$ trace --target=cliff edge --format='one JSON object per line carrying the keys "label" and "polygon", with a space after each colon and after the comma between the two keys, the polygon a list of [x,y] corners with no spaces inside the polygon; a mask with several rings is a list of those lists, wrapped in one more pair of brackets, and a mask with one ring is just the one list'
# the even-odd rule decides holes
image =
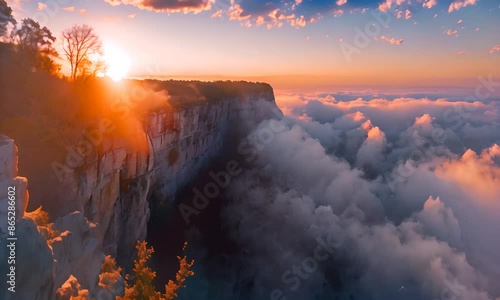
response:
{"label": "cliff edge", "polygon": [[[52,224],[41,208],[26,214],[28,205],[27,180],[17,176],[17,150],[13,141],[5,136],[0,137],[0,184],[2,193],[7,192],[6,186],[15,185],[18,192],[17,209],[17,233],[19,237],[19,274],[16,280],[18,286],[23,286],[24,299],[53,299],[56,292],[59,299],[66,299],[64,295],[79,293],[91,299],[103,294],[98,285],[100,267],[105,255],[117,257],[118,263],[124,265],[131,262],[135,242],[146,238],[150,207],[174,205],[177,192],[190,183],[210,161],[218,155],[231,138],[244,135],[264,119],[271,118],[279,110],[275,105],[272,87],[264,84],[218,82],[220,83],[140,81],[135,91],[148,91],[144,97],[161,94],[167,98],[149,106],[143,102],[141,111],[127,116],[120,121],[105,117],[95,120],[96,127],[88,127],[72,145],[68,145],[65,160],[51,162],[52,170],[60,183],[52,187],[56,196],[51,210]],[[6,195],[0,194],[0,214],[6,214]],[[0,224],[2,238],[7,233],[5,224]],[[38,202],[45,207],[43,199]],[[35,278],[32,274],[42,274]]]}

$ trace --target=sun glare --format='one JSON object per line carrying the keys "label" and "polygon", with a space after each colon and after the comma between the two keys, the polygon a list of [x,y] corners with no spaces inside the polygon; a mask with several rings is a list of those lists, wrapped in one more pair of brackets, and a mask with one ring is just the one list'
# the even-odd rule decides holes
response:
{"label": "sun glare", "polygon": [[121,49],[109,44],[104,45],[104,57],[103,55],[104,60],[107,65],[107,70],[105,75],[109,77],[116,82],[120,81],[122,79],[127,76],[130,68],[130,59]]}

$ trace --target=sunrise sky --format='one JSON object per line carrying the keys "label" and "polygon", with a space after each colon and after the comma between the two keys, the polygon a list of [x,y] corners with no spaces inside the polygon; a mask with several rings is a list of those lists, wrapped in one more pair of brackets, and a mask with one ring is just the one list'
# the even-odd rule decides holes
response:
{"label": "sunrise sky", "polygon": [[[163,76],[240,79],[264,78],[282,83],[322,84],[327,85],[450,86],[475,85],[478,76],[500,78],[500,1],[474,0],[341,0],[336,1],[302,0],[154,0],[103,0],[83,1],[59,0],[39,1],[7,0],[17,19],[31,17],[49,28],[58,38],[62,30],[72,25],[85,23],[93,26],[105,44],[118,48],[130,58],[130,77],[156,77]],[[366,33],[366,28],[376,33],[362,44],[356,42],[357,28]],[[391,17],[387,24],[379,24],[375,15],[385,13],[384,18]]]}

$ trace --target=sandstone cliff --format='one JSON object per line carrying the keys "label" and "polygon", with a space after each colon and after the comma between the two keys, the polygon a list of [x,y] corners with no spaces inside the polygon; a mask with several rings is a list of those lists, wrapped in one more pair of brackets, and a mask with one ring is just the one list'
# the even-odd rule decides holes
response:
{"label": "sandstone cliff", "polygon": [[[37,212],[24,216],[28,201],[27,179],[17,177],[17,155],[14,142],[6,137],[0,139],[0,152],[3,163],[0,167],[0,181],[1,193],[5,192],[4,185],[16,184],[19,192],[18,211],[19,258],[24,257],[19,263],[20,272],[16,282],[27,294],[15,299],[53,299],[57,290],[58,299],[69,299],[67,295],[81,293],[93,299],[109,295],[98,289],[99,270],[105,254],[117,257],[120,265],[131,261],[135,242],[146,238],[151,203],[153,207],[173,205],[178,191],[187,185],[210,160],[218,155],[227,142],[230,133],[242,134],[261,120],[273,116],[269,108],[275,107],[273,91],[269,85],[245,83],[245,91],[235,91],[220,98],[213,96],[190,102],[181,101],[182,91],[178,92],[176,105],[160,106],[145,112],[129,125],[127,133],[118,137],[104,135],[92,141],[93,151],[79,157],[81,163],[76,167],[59,167],[61,182],[58,192],[66,198],[57,215],[51,215],[55,223],[45,224],[37,221]],[[5,195],[0,194],[0,215],[5,213]],[[6,224],[0,224],[3,240]],[[210,84],[203,84],[203,88],[211,88]]]}

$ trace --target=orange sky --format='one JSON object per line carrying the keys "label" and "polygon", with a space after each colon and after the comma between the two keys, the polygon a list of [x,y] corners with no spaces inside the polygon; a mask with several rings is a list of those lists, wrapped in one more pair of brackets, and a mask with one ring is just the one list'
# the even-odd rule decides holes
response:
{"label": "orange sky", "polygon": [[[314,5],[301,1],[270,1],[272,9],[262,1],[239,0],[192,1],[199,6],[183,7],[183,1],[158,1],[157,4],[164,3],[161,9],[146,1],[102,0],[74,2],[60,1],[48,2],[9,0],[17,19],[31,17],[49,27],[58,38],[62,30],[72,25],[85,23],[93,26],[104,42],[120,49],[130,58],[131,64],[129,73],[130,77],[140,77],[206,79],[240,79],[265,81],[283,88],[300,87],[349,86],[475,86],[478,76],[500,78],[500,36],[497,31],[500,24],[500,6],[492,1],[471,1],[475,4],[452,8],[445,0],[426,8],[414,1],[402,1],[400,6],[394,5],[392,11],[387,11],[387,0],[340,1],[336,6],[329,1],[315,1]],[[387,23],[382,23],[376,18],[381,15],[391,18]],[[360,44],[360,35],[370,35],[369,39]],[[374,28],[379,27],[376,34],[369,34],[368,28]]]}

